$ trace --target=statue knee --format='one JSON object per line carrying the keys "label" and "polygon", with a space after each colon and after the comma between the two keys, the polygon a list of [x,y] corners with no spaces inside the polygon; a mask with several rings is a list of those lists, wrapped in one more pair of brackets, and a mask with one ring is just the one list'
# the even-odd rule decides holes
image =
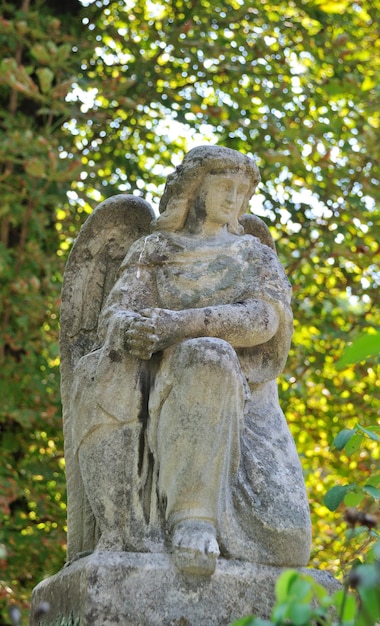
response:
{"label": "statue knee", "polygon": [[240,365],[234,348],[226,341],[218,338],[210,337],[200,337],[187,340],[181,343],[177,348],[176,355],[181,367],[187,368],[193,366],[201,367],[203,365],[229,371],[240,371]]}

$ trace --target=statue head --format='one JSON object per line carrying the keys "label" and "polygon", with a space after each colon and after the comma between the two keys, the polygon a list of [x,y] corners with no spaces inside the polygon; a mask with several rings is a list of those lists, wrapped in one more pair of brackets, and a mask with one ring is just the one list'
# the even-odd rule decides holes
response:
{"label": "statue head", "polygon": [[231,220],[227,225],[229,231],[236,234],[241,234],[243,230],[238,222],[238,217],[246,211],[249,199],[253,194],[260,180],[260,176],[257,166],[251,158],[237,151],[223,147],[211,145],[206,145],[192,149],[173,173],[168,176],[165,188],[159,205],[160,215],[155,224],[155,229],[174,232],[184,230],[190,232],[196,232],[204,218],[204,198],[202,198],[202,187],[207,177],[213,176],[217,181],[217,175],[223,175],[227,174],[243,181],[246,191],[239,215],[231,216]]}

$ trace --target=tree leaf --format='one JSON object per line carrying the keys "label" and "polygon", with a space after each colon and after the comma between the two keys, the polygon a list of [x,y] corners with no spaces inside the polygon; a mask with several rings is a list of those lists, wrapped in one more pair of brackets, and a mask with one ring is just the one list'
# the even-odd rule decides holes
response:
{"label": "tree leaf", "polygon": [[346,506],[351,507],[355,507],[360,504],[360,503],[366,495],[362,492],[356,491],[350,491],[345,494],[344,498],[344,502]]}
{"label": "tree leaf", "polygon": [[371,439],[374,441],[379,442],[380,442],[380,437],[376,432],[372,432],[372,430],[371,430],[367,428],[367,429],[363,427],[359,424],[357,424],[357,428],[359,429]]}
{"label": "tree leaf", "polygon": [[289,614],[292,623],[296,626],[302,626],[309,623],[314,610],[312,608],[309,604],[298,604],[298,603],[291,606]]}
{"label": "tree leaf", "polygon": [[289,569],[282,573],[279,577],[276,582],[275,588],[277,601],[280,603],[285,601],[287,599],[292,582],[298,579],[299,573],[295,570]]}
{"label": "tree leaf", "polygon": [[352,486],[348,485],[343,485],[345,486],[336,485],[329,490],[326,494],[323,501],[326,507],[331,511],[335,511],[338,507],[343,501],[346,494]]}
{"label": "tree leaf", "polygon": [[364,435],[360,433],[356,430],[355,434],[347,443],[344,448],[346,453],[350,456],[352,454],[356,453],[361,447],[363,442],[364,436]]}
{"label": "tree leaf", "polygon": [[335,438],[333,444],[338,450],[342,450],[350,439],[355,435],[356,431],[355,429],[345,429],[341,431],[338,434]]}
{"label": "tree leaf", "polygon": [[346,348],[342,356],[338,361],[336,365],[338,369],[342,369],[344,367],[364,360],[371,357],[379,356],[380,352],[380,332],[376,332],[372,333],[361,334],[351,345]]}
{"label": "tree leaf", "polygon": [[380,499],[380,489],[379,489],[374,486],[370,484],[366,484],[363,488],[363,490],[374,498],[376,499]]}
{"label": "tree leaf", "polygon": [[37,78],[38,76],[39,83],[42,93],[46,94],[51,91],[52,85],[54,78],[54,72],[47,67],[43,68],[36,69]]}

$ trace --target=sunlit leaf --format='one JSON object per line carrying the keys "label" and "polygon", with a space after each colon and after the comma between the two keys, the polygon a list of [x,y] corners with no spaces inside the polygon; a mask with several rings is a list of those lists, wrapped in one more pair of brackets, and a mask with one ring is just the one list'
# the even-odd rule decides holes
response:
{"label": "sunlit leaf", "polygon": [[367,358],[379,356],[380,352],[380,333],[378,332],[364,334],[358,337],[351,345],[346,348],[344,353],[337,363],[337,368],[342,368],[345,366],[359,362]]}
{"label": "sunlit leaf", "polygon": [[360,491],[357,492],[353,491],[345,494],[344,498],[344,502],[346,506],[351,507],[355,507],[359,505],[365,497],[365,493]]}

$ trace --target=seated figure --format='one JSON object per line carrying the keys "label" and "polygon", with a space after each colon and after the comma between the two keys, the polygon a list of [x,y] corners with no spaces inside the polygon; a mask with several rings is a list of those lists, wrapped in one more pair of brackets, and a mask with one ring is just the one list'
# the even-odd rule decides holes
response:
{"label": "seated figure", "polygon": [[86,221],[74,246],[67,265],[62,296],[61,332],[62,382],[68,494],[68,559],[76,558],[87,551],[169,552],[180,571],[196,575],[212,575],[218,556],[278,566],[304,566],[308,562],[310,546],[310,518],[301,467],[294,444],[278,402],[276,378],[284,368],[292,335],[291,288],[275,251],[271,235],[260,219],[246,213],[249,201],[259,181],[258,169],[250,158],[231,149],[203,145],[190,151],[168,180],[160,204],[160,215],[156,220],[147,202],[135,196],[116,196],[102,203]]}

